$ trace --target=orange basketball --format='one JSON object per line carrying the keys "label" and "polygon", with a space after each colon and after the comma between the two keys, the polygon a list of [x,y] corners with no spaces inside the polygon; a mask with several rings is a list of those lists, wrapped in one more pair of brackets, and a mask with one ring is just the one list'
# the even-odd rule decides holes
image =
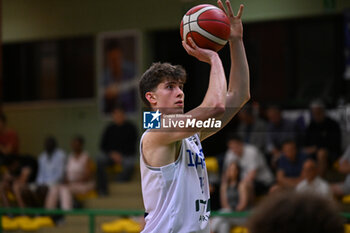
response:
{"label": "orange basketball", "polygon": [[180,32],[182,40],[188,41],[186,40],[190,36],[199,47],[213,50],[218,51],[223,48],[227,41],[230,35],[230,24],[229,19],[225,13],[219,8],[215,6],[208,4],[201,4],[190,9],[183,17],[180,27]]}

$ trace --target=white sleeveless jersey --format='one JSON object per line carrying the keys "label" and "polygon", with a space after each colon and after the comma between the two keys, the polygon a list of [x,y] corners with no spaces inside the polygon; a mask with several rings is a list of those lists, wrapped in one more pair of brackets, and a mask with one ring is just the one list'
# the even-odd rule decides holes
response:
{"label": "white sleeveless jersey", "polygon": [[145,218],[146,224],[143,233],[179,233],[202,232],[209,233],[210,199],[208,177],[203,153],[198,134],[192,136],[182,140],[182,143],[178,159],[174,163],[158,168],[151,167],[145,164],[142,153],[142,140],[147,130],[143,135],[140,142],[140,164],[142,183],[143,200],[147,216]]}

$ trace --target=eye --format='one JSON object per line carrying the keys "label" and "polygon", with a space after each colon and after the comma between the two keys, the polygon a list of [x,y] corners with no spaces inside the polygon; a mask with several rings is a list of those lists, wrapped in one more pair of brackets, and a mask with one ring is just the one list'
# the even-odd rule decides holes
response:
{"label": "eye", "polygon": [[168,89],[173,89],[174,86],[171,84],[170,84],[165,87]]}

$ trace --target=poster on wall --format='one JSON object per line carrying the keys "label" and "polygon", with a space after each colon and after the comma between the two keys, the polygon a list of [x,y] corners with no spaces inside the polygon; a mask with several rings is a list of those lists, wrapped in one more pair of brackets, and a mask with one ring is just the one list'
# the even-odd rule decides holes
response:
{"label": "poster on wall", "polygon": [[138,85],[140,61],[140,32],[136,31],[123,31],[121,32],[109,32],[101,33],[98,37],[98,55],[97,59],[98,67],[98,85],[99,89],[98,94],[101,113],[108,116],[116,106],[123,108],[127,114],[132,115],[136,114],[139,102],[138,95]]}

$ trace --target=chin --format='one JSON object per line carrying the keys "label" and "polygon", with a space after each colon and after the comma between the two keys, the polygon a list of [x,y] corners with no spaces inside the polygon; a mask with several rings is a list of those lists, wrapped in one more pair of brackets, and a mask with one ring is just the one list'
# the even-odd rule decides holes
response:
{"label": "chin", "polygon": [[178,108],[171,108],[173,109],[169,109],[164,113],[169,115],[172,114],[183,114],[183,109],[181,108],[182,109]]}
{"label": "chin", "polygon": [[184,113],[184,109],[182,108],[177,108],[173,110],[175,111],[174,112],[177,114],[183,114]]}

